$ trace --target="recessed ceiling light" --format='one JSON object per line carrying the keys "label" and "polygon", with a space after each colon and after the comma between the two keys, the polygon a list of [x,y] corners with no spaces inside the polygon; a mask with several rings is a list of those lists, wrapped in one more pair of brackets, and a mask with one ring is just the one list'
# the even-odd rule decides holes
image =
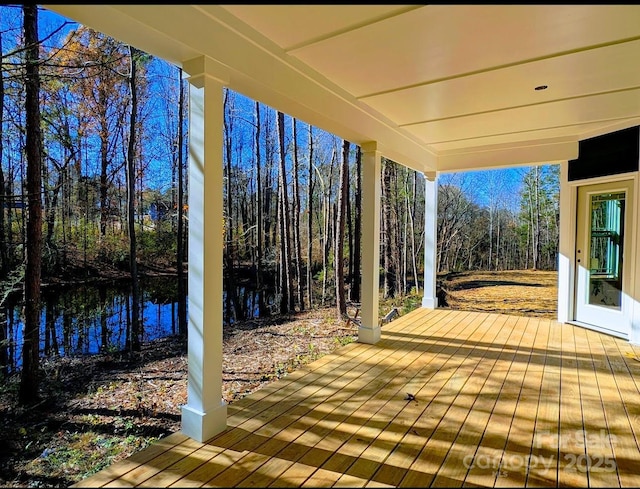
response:
{"label": "recessed ceiling light", "polygon": [[536,89],[534,90],[538,91],[547,89],[549,87],[546,85],[540,85],[534,88]]}

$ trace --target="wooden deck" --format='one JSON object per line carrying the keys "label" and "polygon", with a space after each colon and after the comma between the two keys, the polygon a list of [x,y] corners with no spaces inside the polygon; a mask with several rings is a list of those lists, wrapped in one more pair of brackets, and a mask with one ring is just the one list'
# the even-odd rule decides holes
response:
{"label": "wooden deck", "polygon": [[352,343],[229,406],[228,429],[205,444],[197,443],[178,432],[78,483],[75,487],[328,487],[419,487],[458,486],[511,487],[521,486],[640,487],[640,350],[626,341],[571,325],[543,319],[438,309],[417,310],[383,326],[382,340],[376,345]]}

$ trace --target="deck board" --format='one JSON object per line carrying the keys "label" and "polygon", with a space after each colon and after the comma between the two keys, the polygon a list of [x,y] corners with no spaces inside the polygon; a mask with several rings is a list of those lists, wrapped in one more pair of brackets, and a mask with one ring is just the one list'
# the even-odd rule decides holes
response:
{"label": "deck board", "polygon": [[564,486],[571,487],[640,487],[640,366],[638,347],[612,336],[546,319],[443,309],[419,309],[384,325],[381,340],[375,345],[349,344],[228,406],[227,430],[205,443],[198,443],[178,432],[76,484],[74,487],[520,487]]}
{"label": "deck board", "polygon": [[[486,486],[493,486],[500,473],[500,464],[508,435],[515,413],[519,391],[511,389],[512,378],[523,374],[522,362],[514,361],[519,351],[531,348],[532,335],[526,334],[530,318],[522,317],[517,319],[513,338],[514,344],[510,343],[503,348],[499,364],[493,379],[495,383],[492,396],[493,404],[480,441],[474,453],[471,449],[462,459],[462,468],[467,470],[463,483]],[[505,375],[497,376],[503,370]],[[498,403],[499,398],[502,402]]]}
{"label": "deck board", "polygon": [[[627,394],[624,388],[626,374],[622,359],[613,355],[607,355],[615,341],[612,337],[603,335],[590,335],[591,345],[602,359],[597,370],[597,377],[607,418],[608,432],[613,447],[614,457],[613,462],[617,468],[621,485],[640,487],[640,474],[638,462],[636,458],[638,451],[638,444],[634,434],[634,427],[638,422],[638,395],[631,399],[626,399]],[[631,408],[635,413],[634,418],[629,418],[629,401],[635,402],[636,406]]]}

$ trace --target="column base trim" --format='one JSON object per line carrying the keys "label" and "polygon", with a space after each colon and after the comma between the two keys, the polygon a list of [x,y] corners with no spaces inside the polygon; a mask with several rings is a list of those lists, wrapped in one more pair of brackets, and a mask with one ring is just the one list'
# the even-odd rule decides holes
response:
{"label": "column base trim", "polygon": [[433,309],[437,308],[438,302],[438,301],[437,297],[423,297],[422,300],[422,307],[425,308],[429,309]]}
{"label": "column base trim", "polygon": [[360,326],[358,330],[358,342],[362,343],[371,344],[376,344],[380,340],[381,336],[381,328],[378,326],[371,328],[364,327]]}
{"label": "column base trim", "polygon": [[187,405],[182,405],[182,410],[181,429],[182,433],[202,444],[227,428],[227,405],[223,402],[221,405],[206,412],[201,412],[192,408]]}

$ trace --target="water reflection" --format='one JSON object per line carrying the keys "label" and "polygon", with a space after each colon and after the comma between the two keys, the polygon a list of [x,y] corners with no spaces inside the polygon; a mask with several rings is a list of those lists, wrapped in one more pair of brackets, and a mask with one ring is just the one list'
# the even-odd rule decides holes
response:
{"label": "water reflection", "polygon": [[[131,320],[131,288],[127,282],[104,285],[84,285],[72,288],[53,290],[43,290],[42,301],[40,341],[40,350],[42,356],[90,354],[106,351],[119,351],[127,348],[130,340]],[[184,333],[178,329],[177,282],[175,278],[155,278],[141,281],[141,310],[143,329],[142,342],[159,338]],[[0,314],[0,343],[0,364],[5,375],[20,368],[23,336],[22,305],[21,297],[13,297],[6,302]]]}
{"label": "water reflection", "polygon": [[[103,285],[84,285],[71,288],[54,290],[43,290],[41,318],[40,351],[42,356],[93,354],[106,351],[121,351],[127,349],[130,343],[131,323],[131,288],[128,282]],[[140,280],[142,323],[143,327],[142,342],[179,334],[187,333],[179,330],[178,311],[178,292],[177,281],[173,276]],[[5,376],[19,369],[21,364],[23,334],[22,307],[21,296],[8,298],[0,312],[0,370]],[[236,296],[242,303],[246,319],[259,317],[258,293],[249,287],[238,287]],[[270,313],[275,301],[274,293],[266,293],[264,301]],[[234,308],[224,313],[224,323],[236,322]],[[222,303],[227,304],[226,292]]]}

